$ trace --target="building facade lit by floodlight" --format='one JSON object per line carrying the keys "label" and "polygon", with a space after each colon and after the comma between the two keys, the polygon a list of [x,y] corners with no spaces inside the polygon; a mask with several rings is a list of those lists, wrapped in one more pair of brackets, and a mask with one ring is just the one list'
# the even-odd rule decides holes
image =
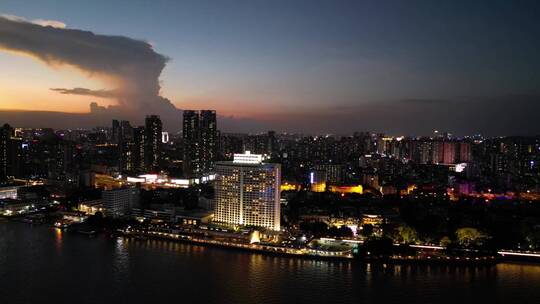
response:
{"label": "building facade lit by floodlight", "polygon": [[169,137],[169,133],[165,131],[163,131],[162,134],[162,140],[160,141],[163,141],[161,142],[165,144],[169,142],[170,138]]}
{"label": "building facade lit by floodlight", "polygon": [[214,221],[230,225],[255,226],[280,231],[280,195],[281,165],[262,162],[262,155],[252,154],[248,152],[244,154],[236,154],[233,161],[216,162],[215,194],[216,202]]}

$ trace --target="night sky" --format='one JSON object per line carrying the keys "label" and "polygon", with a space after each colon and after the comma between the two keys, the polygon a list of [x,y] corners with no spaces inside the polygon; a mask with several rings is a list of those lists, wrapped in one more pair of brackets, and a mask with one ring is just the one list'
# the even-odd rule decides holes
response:
{"label": "night sky", "polygon": [[226,131],[252,132],[273,129],[277,131],[344,134],[367,130],[407,135],[429,134],[435,129],[446,130],[456,134],[481,134],[491,135],[540,134],[540,124],[537,117],[540,112],[540,1],[210,1],[17,1],[5,0],[0,3],[0,83],[0,122],[7,121],[18,126],[86,127],[109,122],[114,117],[130,119],[139,124],[147,113],[162,115],[166,128],[172,131],[181,128],[181,109],[216,109],[220,117],[220,128]]}

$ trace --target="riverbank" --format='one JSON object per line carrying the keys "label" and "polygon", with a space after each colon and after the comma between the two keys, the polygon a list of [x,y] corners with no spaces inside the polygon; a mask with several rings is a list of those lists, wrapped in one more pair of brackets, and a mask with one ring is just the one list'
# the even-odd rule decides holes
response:
{"label": "riverbank", "polygon": [[269,254],[286,256],[333,260],[352,260],[354,257],[351,251],[325,251],[307,248],[294,248],[279,246],[268,244],[255,244],[230,242],[212,239],[208,239],[186,235],[172,233],[153,231],[131,230],[119,230],[120,235],[124,237],[129,237],[137,239],[152,238],[183,242],[202,245],[233,249]]}
{"label": "riverbank", "polygon": [[[373,263],[414,264],[441,264],[477,266],[494,265],[502,261],[518,261],[540,263],[540,255],[535,254],[505,251],[500,251],[498,256],[473,255],[465,256],[446,255],[444,248],[439,246],[411,245],[414,249],[411,254],[398,251],[392,254],[388,254],[383,257],[370,255],[359,255],[352,245],[348,250],[325,250],[320,248],[300,247],[288,247],[281,245],[269,243],[251,243],[247,240],[238,240],[238,234],[233,234],[228,238],[218,238],[199,233],[173,232],[179,230],[155,231],[142,228],[135,229],[131,228],[106,232],[136,239],[161,239],[229,249],[248,251],[278,256],[339,261],[348,261],[355,260]],[[78,225],[72,227],[68,227],[62,230],[85,234]],[[19,219],[10,219],[14,221],[26,222]],[[99,231],[92,231],[91,235],[97,234]],[[357,240],[355,243],[362,244]]]}
{"label": "riverbank", "polygon": [[166,303],[174,299],[181,301],[207,303],[287,303],[291,302],[315,304],[338,303],[401,303],[413,293],[420,303],[469,303],[490,302],[495,303],[534,302],[540,295],[540,265],[500,263],[492,267],[439,265],[366,263],[358,261],[344,261],[322,260],[289,257],[169,241],[154,240],[140,241],[102,234],[91,238],[74,232],[65,232],[46,225],[31,225],[15,222],[0,222],[0,268],[2,272],[0,298],[7,303],[38,303],[45,298],[53,298],[64,304],[75,300],[79,303]]}
{"label": "riverbank", "polygon": [[476,266],[490,266],[498,263],[499,259],[494,256],[472,257],[432,256],[422,255],[395,255],[384,257],[378,257],[368,256],[360,257],[354,255],[352,249],[347,251],[326,251],[308,248],[292,248],[267,244],[253,244],[229,242],[208,239],[173,233],[153,231],[134,230],[128,231],[119,231],[120,236],[142,240],[150,239],[161,239],[188,243],[200,245],[255,252],[259,253],[289,257],[315,259],[339,261],[360,261],[370,263],[409,264],[436,264],[453,265]]}

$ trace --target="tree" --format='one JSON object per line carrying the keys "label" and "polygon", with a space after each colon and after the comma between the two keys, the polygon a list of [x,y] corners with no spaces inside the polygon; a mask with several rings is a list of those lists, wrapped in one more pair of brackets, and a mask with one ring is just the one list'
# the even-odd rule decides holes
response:
{"label": "tree", "polygon": [[384,257],[392,255],[394,251],[393,243],[391,239],[383,237],[379,238],[371,238],[366,241],[363,245],[364,252],[366,255],[373,256]]}
{"label": "tree", "polygon": [[339,237],[339,231],[338,227],[334,226],[332,226],[328,228],[326,232],[326,235],[330,237]]}
{"label": "tree", "polygon": [[317,236],[321,236],[326,234],[328,229],[328,225],[322,222],[302,222],[300,225],[301,230],[312,233],[313,234]]}
{"label": "tree", "polygon": [[529,249],[536,250],[540,249],[540,231],[535,231],[528,234],[525,239],[526,239]]}
{"label": "tree", "polygon": [[418,236],[416,231],[414,228],[404,225],[397,228],[397,234],[394,240],[400,243],[409,244],[414,243],[418,240]]}
{"label": "tree", "polygon": [[369,237],[373,235],[374,229],[373,225],[369,224],[366,224],[362,226],[361,234],[365,237]]}
{"label": "tree", "polygon": [[445,236],[442,238],[441,238],[440,242],[440,246],[447,247],[452,243],[449,237]]}
{"label": "tree", "polygon": [[458,244],[464,247],[479,247],[485,244],[485,243],[489,238],[489,236],[483,233],[477,229],[469,227],[464,227],[456,230],[456,237]]}
{"label": "tree", "polygon": [[342,225],[343,226],[339,227],[338,233],[340,237],[351,237],[353,236],[353,232],[348,226]]}

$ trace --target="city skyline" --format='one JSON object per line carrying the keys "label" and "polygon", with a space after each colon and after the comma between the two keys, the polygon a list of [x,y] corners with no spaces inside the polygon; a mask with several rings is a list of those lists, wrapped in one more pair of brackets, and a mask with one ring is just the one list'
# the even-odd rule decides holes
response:
{"label": "city skyline", "polygon": [[[508,3],[458,2],[441,6],[419,1],[403,3],[345,2],[301,2],[291,3],[234,2],[215,6],[207,3],[133,2],[127,7],[118,3],[97,2],[92,5],[59,1],[51,5],[7,1],[0,4],[0,63],[5,71],[0,82],[0,119],[16,126],[70,128],[106,125],[113,118],[130,120],[138,124],[145,115],[160,114],[166,130],[181,130],[182,109],[215,109],[224,131],[236,132],[274,130],[284,132],[348,134],[358,129],[397,134],[430,134],[434,129],[447,130],[456,134],[517,135],[532,135],[540,133],[534,118],[539,109],[538,74],[540,63],[535,55],[540,28],[534,17],[539,5],[533,2]],[[151,16],[145,12],[150,8],[156,11]],[[48,38],[57,42],[47,45]]]}
{"label": "city skyline", "polygon": [[247,303],[540,303],[540,186],[540,38],[540,1],[478,0],[474,1],[278,0],[93,0],[0,0],[0,270],[0,299],[7,303],[37,303],[49,298],[61,303]]}

